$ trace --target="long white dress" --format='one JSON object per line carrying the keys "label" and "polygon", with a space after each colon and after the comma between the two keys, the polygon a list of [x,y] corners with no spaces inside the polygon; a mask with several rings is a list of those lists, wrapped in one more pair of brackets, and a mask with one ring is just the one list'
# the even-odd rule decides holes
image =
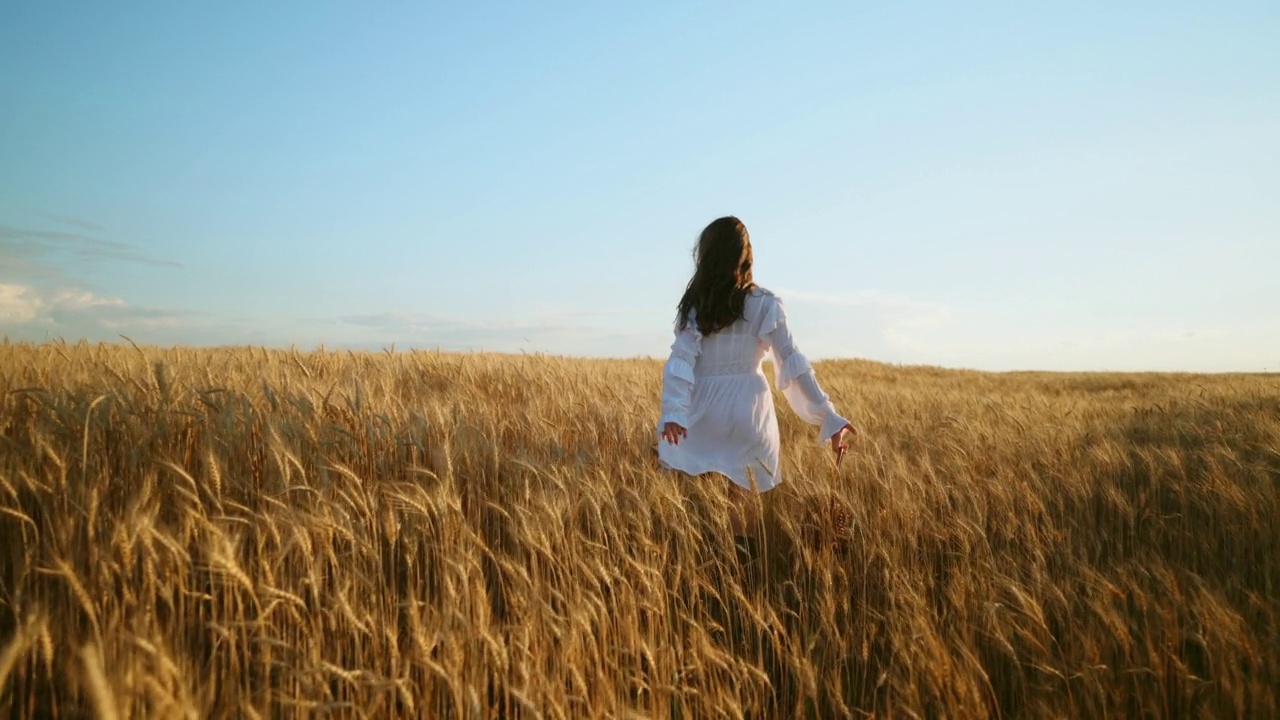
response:
{"label": "long white dress", "polygon": [[[780,298],[765,290],[757,288],[745,298],[743,319],[705,338],[698,330],[693,314],[682,331],[677,317],[675,339],[665,366],[660,420],[656,428],[659,435],[659,459],[663,466],[693,475],[714,472],[724,475],[741,487],[766,492],[781,483],[779,433],[772,395],[761,366],[767,351],[773,353],[776,384],[794,411],[807,422],[820,427],[818,442],[826,441],[846,424],[818,384],[810,362],[794,345]],[[666,422],[675,422],[688,431],[676,446],[660,438]]]}

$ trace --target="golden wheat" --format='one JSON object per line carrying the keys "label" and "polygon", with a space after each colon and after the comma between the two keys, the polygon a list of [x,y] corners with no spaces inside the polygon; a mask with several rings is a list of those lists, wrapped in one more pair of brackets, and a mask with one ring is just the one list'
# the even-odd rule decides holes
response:
{"label": "golden wheat", "polygon": [[1273,716],[1280,713],[1280,392],[1274,375],[992,374],[847,361],[819,363],[820,379],[863,433],[838,471],[809,428],[780,407],[786,484],[763,498],[763,527],[754,539],[734,541],[723,483],[662,473],[653,458],[660,362],[421,352],[361,353],[2,343],[0,352],[0,709],[14,717],[78,716],[169,717],[411,716],[424,717],[930,717]]}

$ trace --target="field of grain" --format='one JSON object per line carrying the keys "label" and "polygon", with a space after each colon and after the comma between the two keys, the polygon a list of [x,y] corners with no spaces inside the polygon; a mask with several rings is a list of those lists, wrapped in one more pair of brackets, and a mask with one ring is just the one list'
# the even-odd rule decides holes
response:
{"label": "field of grain", "polygon": [[661,363],[419,352],[367,353],[3,343],[0,347],[0,711],[11,717],[662,717],[1275,717],[1280,709],[1280,377],[1259,375],[989,374],[849,361],[818,363],[819,380],[862,432],[840,468],[778,397],[787,484],[763,497],[756,539],[735,543],[722,484],[660,472],[653,452]]}

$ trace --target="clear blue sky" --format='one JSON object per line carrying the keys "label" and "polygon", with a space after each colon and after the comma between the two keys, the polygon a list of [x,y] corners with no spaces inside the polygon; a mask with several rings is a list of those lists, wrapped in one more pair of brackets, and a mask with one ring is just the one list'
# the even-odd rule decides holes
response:
{"label": "clear blue sky", "polygon": [[702,226],[721,214],[739,214],[753,233],[758,281],[785,297],[800,347],[811,355],[978,368],[1280,370],[1280,3],[767,3],[734,2],[357,4],[63,3],[8,0],[0,8],[0,333],[14,339],[132,339],[150,343],[432,347],[613,356],[666,355],[675,303],[691,270],[689,251]]}

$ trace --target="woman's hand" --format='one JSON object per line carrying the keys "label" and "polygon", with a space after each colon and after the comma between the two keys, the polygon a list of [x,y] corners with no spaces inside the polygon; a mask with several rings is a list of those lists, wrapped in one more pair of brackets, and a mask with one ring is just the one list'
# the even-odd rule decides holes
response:
{"label": "woman's hand", "polygon": [[832,449],[836,457],[836,463],[839,465],[848,447],[846,439],[857,434],[857,430],[850,424],[846,423],[841,429],[832,435],[831,440]]}
{"label": "woman's hand", "polygon": [[667,422],[664,426],[661,436],[670,444],[678,445],[682,437],[687,437],[687,430],[679,424],[672,422]]}

